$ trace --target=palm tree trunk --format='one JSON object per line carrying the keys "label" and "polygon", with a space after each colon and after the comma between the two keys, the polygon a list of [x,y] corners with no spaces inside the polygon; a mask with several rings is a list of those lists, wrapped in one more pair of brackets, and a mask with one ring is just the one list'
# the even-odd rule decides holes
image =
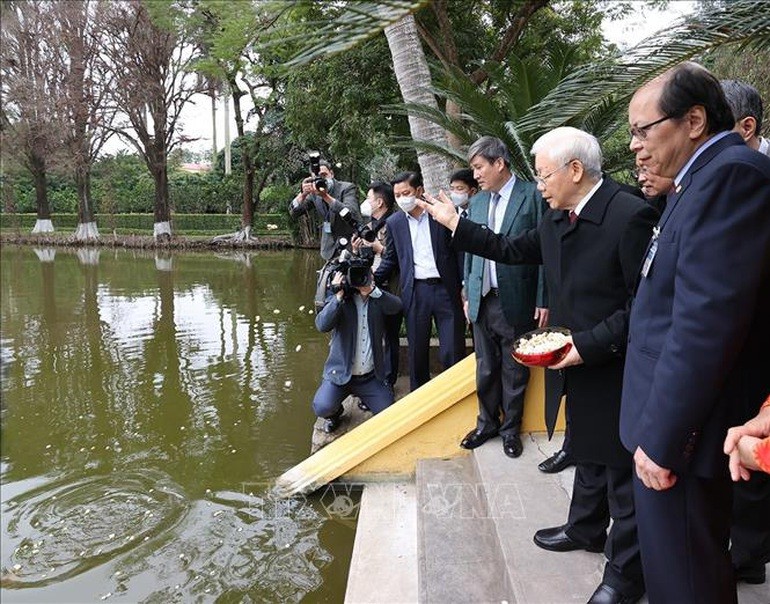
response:
{"label": "palm tree trunk", "polygon": [[[436,101],[429,89],[431,82],[431,76],[413,16],[409,14],[395,24],[387,27],[385,31],[392,57],[395,74],[405,103],[417,103],[437,107]],[[450,165],[446,158],[436,154],[418,151],[418,158],[426,191],[436,194],[440,189],[447,189],[450,173]],[[416,141],[427,141],[442,145],[447,145],[446,132],[439,126],[425,119],[409,116],[409,122],[412,139]]]}

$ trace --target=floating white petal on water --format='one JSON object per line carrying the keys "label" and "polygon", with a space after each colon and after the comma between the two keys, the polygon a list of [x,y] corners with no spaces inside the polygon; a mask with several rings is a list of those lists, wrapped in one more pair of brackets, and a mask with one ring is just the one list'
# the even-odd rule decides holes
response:
{"label": "floating white petal on water", "polygon": [[122,573],[123,572],[119,570],[114,573],[114,574],[116,577],[121,575]]}
{"label": "floating white petal on water", "polygon": [[15,573],[16,572],[20,571],[22,567],[20,564],[17,564],[12,567],[12,569]]}
{"label": "floating white petal on water", "polygon": [[185,426],[181,426],[180,429],[182,431],[186,430],[185,429]]}
{"label": "floating white petal on water", "polygon": [[286,380],[284,384],[284,385],[286,388],[290,388],[292,384],[291,380]]}
{"label": "floating white petal on water", "polygon": [[273,313],[276,314],[280,314],[280,310],[278,309],[274,309]]}
{"label": "floating white petal on water", "polygon": [[258,314],[255,318],[255,321],[258,322],[259,322],[261,318]]}
{"label": "floating white petal on water", "polygon": [[217,517],[224,513],[224,511],[223,510],[219,510],[213,513],[213,517]]}
{"label": "floating white petal on water", "polygon": [[211,494],[212,490],[211,492],[211,489],[206,489],[206,491],[205,491],[207,495]]}
{"label": "floating white petal on water", "polygon": [[299,311],[302,312],[305,310],[305,306],[303,305],[302,304],[299,308]]}
{"label": "floating white petal on water", "polygon": [[182,560],[186,557],[185,556],[184,554],[180,554],[179,557],[180,560]]}
{"label": "floating white petal on water", "polygon": [[47,449],[51,449],[52,445],[51,444],[47,444],[45,448]]}
{"label": "floating white petal on water", "polygon": [[115,533],[111,533],[108,535],[108,539],[112,540],[113,539],[116,537]]}
{"label": "floating white petal on water", "polygon": [[104,595],[99,599],[104,600],[105,600],[111,597],[113,593],[109,592],[108,593]]}
{"label": "floating white petal on water", "polygon": [[86,450],[86,448],[85,447],[81,447],[79,451],[81,452],[85,452]]}
{"label": "floating white petal on water", "polygon": [[300,352],[302,348],[302,345],[300,344],[295,347],[295,352]]}
{"label": "floating white petal on water", "polygon": [[314,312],[312,309],[308,311],[309,316],[310,315],[314,314]]}

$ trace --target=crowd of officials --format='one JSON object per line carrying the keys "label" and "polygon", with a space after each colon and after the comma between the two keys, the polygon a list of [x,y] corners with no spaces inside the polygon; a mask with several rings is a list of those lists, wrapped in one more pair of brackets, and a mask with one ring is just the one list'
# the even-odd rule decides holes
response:
{"label": "crowd of officials", "polygon": [[[641,86],[628,107],[630,150],[636,157],[638,189],[614,181],[602,171],[602,150],[594,135],[564,126],[545,133],[531,146],[536,175],[532,183],[512,172],[510,154],[501,140],[484,135],[467,149],[468,168],[453,172],[445,192],[426,192],[420,174],[406,171],[389,182],[374,182],[360,207],[352,184],[335,180],[331,165],[322,162],[323,173],[307,179],[290,207],[293,216],[312,209],[322,218],[321,254],[334,265],[323,286],[325,294],[315,325],[332,333],[331,348],[312,407],[331,433],[340,426],[343,399],[353,393],[375,414],[392,404],[402,316],[406,326],[410,388],[415,390],[430,379],[428,352],[433,325],[438,335],[441,365],[448,367],[464,357],[466,325],[471,324],[479,408],[476,424],[459,445],[470,450],[500,435],[504,453],[514,459],[522,454],[520,431],[528,369],[511,359],[511,344],[523,333],[549,324],[569,329],[572,346],[564,359],[546,370],[546,424],[551,437],[562,399],[566,400],[567,429],[562,450],[539,466],[546,473],[576,465],[571,505],[565,524],[536,531],[533,542],[546,550],[605,552],[604,578],[589,599],[592,604],[636,602],[646,593],[651,603],[737,603],[736,582],[765,583],[765,564],[770,561],[770,354],[770,144],[760,136],[763,104],[755,88],[738,81],[721,81],[696,63],[683,63]],[[342,250],[338,237],[348,237],[351,254]],[[362,268],[346,257],[372,259]]]}

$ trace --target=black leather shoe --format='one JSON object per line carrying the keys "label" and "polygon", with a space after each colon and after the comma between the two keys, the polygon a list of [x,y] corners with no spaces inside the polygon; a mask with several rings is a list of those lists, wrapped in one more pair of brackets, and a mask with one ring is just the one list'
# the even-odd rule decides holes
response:
{"label": "black leather shoe", "polygon": [[601,583],[599,585],[588,601],[588,604],[635,604],[641,597],[641,595],[636,597],[632,596],[625,596],[616,589],[605,583]]}
{"label": "black leather shoe", "polygon": [[326,419],[323,426],[323,431],[328,434],[335,432],[340,426],[342,422],[342,413],[335,414],[336,415]]}
{"label": "black leather shoe", "polygon": [[538,469],[545,473],[558,473],[570,466],[575,464],[575,461],[569,453],[562,449],[553,455],[539,464]]}
{"label": "black leather shoe", "polygon": [[579,550],[597,553],[603,552],[606,536],[597,542],[585,544],[574,540],[566,534],[567,524],[557,527],[542,529],[537,531],[534,536],[534,543],[541,548],[551,551],[564,552]]}
{"label": "black leather shoe", "polygon": [[497,432],[482,432],[478,430],[473,430],[466,435],[460,444],[461,447],[467,449],[474,449],[480,446],[493,437],[497,436]]}
{"label": "black leather shoe", "polygon": [[523,445],[520,436],[517,434],[507,436],[503,437],[503,451],[508,457],[517,458],[523,453]]}
{"label": "black leather shoe", "polygon": [[753,565],[741,566],[734,569],[736,582],[741,582],[749,584],[763,584],[766,580],[766,569],[764,564]]}

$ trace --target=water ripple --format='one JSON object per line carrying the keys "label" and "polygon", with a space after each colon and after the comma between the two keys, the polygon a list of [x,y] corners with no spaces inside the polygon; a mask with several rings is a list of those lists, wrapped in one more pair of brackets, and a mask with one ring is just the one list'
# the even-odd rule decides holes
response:
{"label": "water ripple", "polygon": [[2,571],[2,586],[8,588],[37,587],[64,580],[109,561],[173,527],[186,513],[187,505],[180,487],[159,471],[146,471],[139,473],[89,477],[75,481],[59,482],[31,490],[8,501],[3,511],[4,537],[12,552]]}

